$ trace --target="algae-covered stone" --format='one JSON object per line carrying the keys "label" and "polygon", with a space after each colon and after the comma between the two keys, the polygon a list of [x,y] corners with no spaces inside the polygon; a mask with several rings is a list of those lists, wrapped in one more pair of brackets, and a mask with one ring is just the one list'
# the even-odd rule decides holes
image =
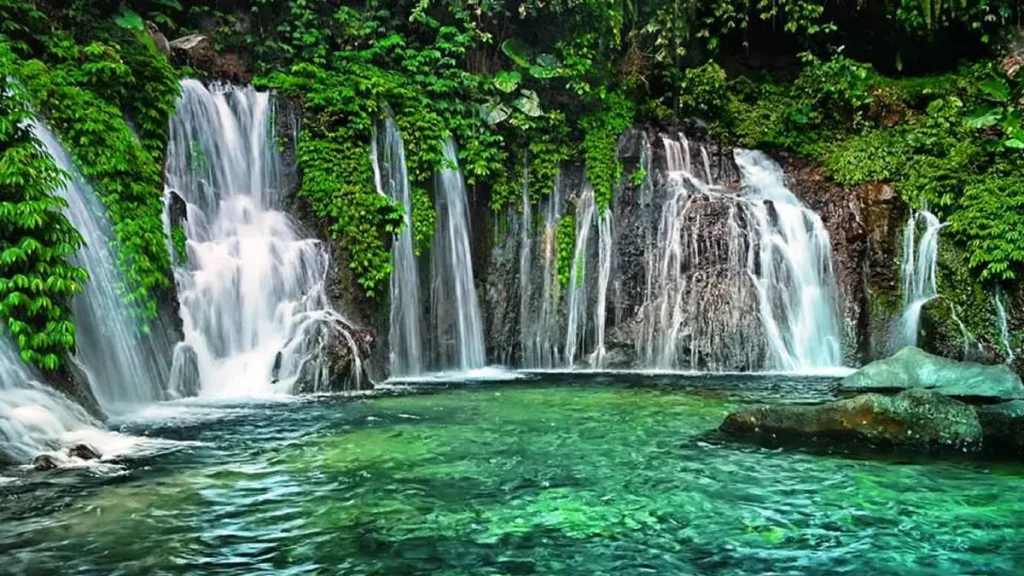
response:
{"label": "algae-covered stone", "polygon": [[925,450],[942,448],[972,451],[981,447],[982,429],[974,408],[930,390],[909,390],[894,396],[866,394],[843,400],[817,405],[759,405],[741,408],[728,415],[720,428],[724,433],[765,442],[786,441],[801,444],[836,443],[864,444],[887,448],[898,447]]}
{"label": "algae-covered stone", "polygon": [[986,449],[1020,455],[1024,455],[1024,401],[1018,400],[989,406],[981,406],[976,409],[984,434],[984,443]]}
{"label": "algae-covered stone", "polygon": [[838,391],[851,393],[896,391],[912,389],[931,389],[943,395],[991,402],[1024,399],[1024,387],[1020,378],[1004,365],[986,365],[970,362],[961,362],[933,355],[915,347],[906,347],[889,358],[870,363],[841,381]]}

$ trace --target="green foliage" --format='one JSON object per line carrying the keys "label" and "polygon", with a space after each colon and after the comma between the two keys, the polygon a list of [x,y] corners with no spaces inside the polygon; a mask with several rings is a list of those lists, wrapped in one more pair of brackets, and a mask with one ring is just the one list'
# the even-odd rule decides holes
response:
{"label": "green foliage", "polygon": [[1013,175],[986,178],[966,186],[958,208],[949,215],[949,227],[962,238],[966,239],[970,266],[981,270],[981,279],[1013,279],[1024,266],[1024,177]]}
{"label": "green foliage", "polygon": [[631,101],[618,94],[610,94],[606,101],[605,109],[581,119],[581,126],[585,134],[582,145],[587,175],[594,191],[598,212],[602,213],[610,206],[614,187],[618,185],[622,175],[622,167],[617,158],[617,143],[620,136],[633,122],[633,106]]}
{"label": "green foliage", "polygon": [[556,247],[556,272],[560,285],[564,287],[568,285],[570,280],[574,256],[575,246],[575,219],[573,214],[566,214],[559,221],[556,233],[555,243]]}
{"label": "green foliage", "polygon": [[180,225],[174,225],[171,229],[171,238],[175,257],[178,263],[182,263],[186,262],[188,257],[187,250],[187,237],[184,228]]}
{"label": "green foliage", "polygon": [[162,167],[134,135],[119,109],[78,85],[75,80],[75,67],[70,63],[52,68],[36,60],[25,63],[17,74],[31,94],[37,107],[62,137],[83,175],[89,179],[98,195],[106,205],[115,230],[118,258],[126,283],[123,287],[126,301],[136,307],[144,317],[150,318],[156,315],[155,293],[170,286],[170,258],[167,250],[162,221]]}
{"label": "green foliage", "polygon": [[720,118],[725,107],[726,87],[726,75],[724,70],[712,60],[701,66],[687,69],[683,74],[679,90],[678,112],[681,117],[696,116],[703,118]]}
{"label": "green foliage", "polygon": [[[70,263],[70,259],[82,244],[82,238],[63,214],[66,202],[54,193],[64,184],[67,177],[44,150],[29,125],[33,115],[20,85],[8,84],[0,94],[0,314],[19,348],[21,359],[47,370],[57,370],[65,354],[75,348],[75,329],[71,320],[70,301],[88,277],[84,270]],[[18,61],[8,44],[0,36],[0,77],[12,78]]]}
{"label": "green foliage", "polygon": [[414,251],[416,255],[422,254],[424,250],[429,249],[432,243],[435,231],[436,221],[436,214],[429,194],[423,188],[415,188],[412,192],[412,212]]}

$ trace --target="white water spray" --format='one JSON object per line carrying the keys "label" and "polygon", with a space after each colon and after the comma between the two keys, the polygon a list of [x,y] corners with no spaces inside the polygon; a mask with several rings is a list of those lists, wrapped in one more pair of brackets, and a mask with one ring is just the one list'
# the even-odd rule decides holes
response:
{"label": "white water spray", "polygon": [[[903,311],[899,321],[898,347],[917,345],[921,313],[923,306],[938,296],[936,278],[939,232],[942,226],[936,216],[926,210],[912,214],[904,229],[902,253],[902,279]],[[924,228],[920,232],[920,239],[918,239],[919,228]]]}
{"label": "white water spray", "polygon": [[[535,316],[531,316],[528,309],[526,316],[521,316],[520,322],[527,329],[523,335],[524,365],[528,368],[553,368],[560,363],[560,340],[559,305],[561,301],[561,285],[558,280],[556,270],[556,241],[558,225],[562,216],[562,176],[557,174],[552,192],[543,203],[544,215],[543,227],[539,232],[538,247],[541,277],[541,290]],[[521,260],[520,275],[531,275],[532,271],[529,261],[524,267]]]}
{"label": "white water spray", "polygon": [[[194,374],[199,378],[198,389],[201,396],[232,397],[295,392],[298,380],[304,388],[321,389],[338,375],[331,374],[324,352],[335,340],[352,351],[354,378],[360,374],[357,348],[348,331],[350,325],[330,304],[323,289],[329,257],[318,240],[300,237],[291,219],[279,209],[283,191],[282,162],[275,139],[271,95],[248,88],[206,87],[194,80],[185,80],[171,125],[167,172],[168,188],[182,196],[188,204],[185,226],[189,262],[176,270],[185,339],[175,354],[175,376]],[[178,381],[171,383],[184,393],[197,384]]]}
{"label": "white water spray", "polygon": [[595,305],[595,347],[589,359],[592,368],[603,368],[606,353],[605,340],[608,287],[612,270],[614,251],[613,218],[611,209],[607,208],[598,220],[598,266],[597,297]]}
{"label": "white water spray", "polygon": [[435,356],[438,368],[443,370],[454,369],[465,371],[482,368],[485,364],[483,325],[474,280],[469,228],[470,224],[465,185],[458,167],[457,151],[454,142],[450,139],[443,145],[447,166],[438,171],[436,179],[436,200],[437,224],[432,256],[432,298],[431,319],[435,337]]}

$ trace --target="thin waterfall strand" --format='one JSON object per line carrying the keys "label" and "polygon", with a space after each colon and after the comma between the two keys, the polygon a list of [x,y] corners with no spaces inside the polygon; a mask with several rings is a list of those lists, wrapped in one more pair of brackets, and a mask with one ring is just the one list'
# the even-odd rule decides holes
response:
{"label": "thin waterfall strand", "polygon": [[917,345],[922,307],[938,296],[936,277],[939,233],[942,226],[935,215],[927,211],[913,213],[904,229],[902,253],[902,281],[903,311],[900,318],[898,336],[898,347]]}
{"label": "thin waterfall strand", "polygon": [[469,214],[465,184],[458,167],[457,151],[453,140],[449,139],[444,145],[444,153],[447,165],[436,174],[437,225],[432,255],[432,308],[431,315],[435,338],[435,357],[438,369],[466,371],[485,367],[485,354],[482,317],[475,287],[470,244]]}
{"label": "thin waterfall strand", "polygon": [[405,159],[404,144],[394,120],[389,116],[380,125],[373,141],[372,156],[378,192],[391,198],[403,208],[404,224],[400,233],[395,236],[392,249],[393,269],[390,279],[390,327],[389,334],[391,375],[396,376],[412,376],[423,372],[421,299],[417,263],[413,242],[412,200]]}
{"label": "thin waterfall strand", "polygon": [[81,293],[72,300],[72,311],[76,327],[77,347],[75,357],[87,374],[92,392],[102,409],[108,413],[124,412],[132,407],[166,398],[166,386],[169,374],[172,345],[168,338],[172,331],[157,318],[149,320],[149,334],[143,334],[142,327],[147,323],[126,303],[123,291],[124,281],[114,249],[115,235],[102,203],[74,165],[68,153],[46,127],[37,122],[32,127],[58,166],[71,176],[59,192],[68,202],[67,214],[70,221],[83,236],[85,244],[73,258],[73,262],[87,270],[90,276]]}

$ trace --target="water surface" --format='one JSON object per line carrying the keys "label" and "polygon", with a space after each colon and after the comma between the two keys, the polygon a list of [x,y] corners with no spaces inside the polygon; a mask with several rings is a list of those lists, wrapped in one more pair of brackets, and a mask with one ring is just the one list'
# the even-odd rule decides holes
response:
{"label": "water surface", "polygon": [[0,483],[0,573],[125,574],[561,574],[1011,574],[1024,573],[1024,467],[963,461],[912,464],[763,449],[717,440],[707,435],[738,404],[767,397],[810,399],[828,392],[818,381],[736,376],[694,380],[692,387],[628,385],[609,375],[601,383],[539,382],[463,387],[410,396],[355,400],[331,398],[224,407],[183,406],[127,426],[127,431],[189,441],[182,450],[131,462],[119,475],[76,470],[33,476],[34,480]]}

